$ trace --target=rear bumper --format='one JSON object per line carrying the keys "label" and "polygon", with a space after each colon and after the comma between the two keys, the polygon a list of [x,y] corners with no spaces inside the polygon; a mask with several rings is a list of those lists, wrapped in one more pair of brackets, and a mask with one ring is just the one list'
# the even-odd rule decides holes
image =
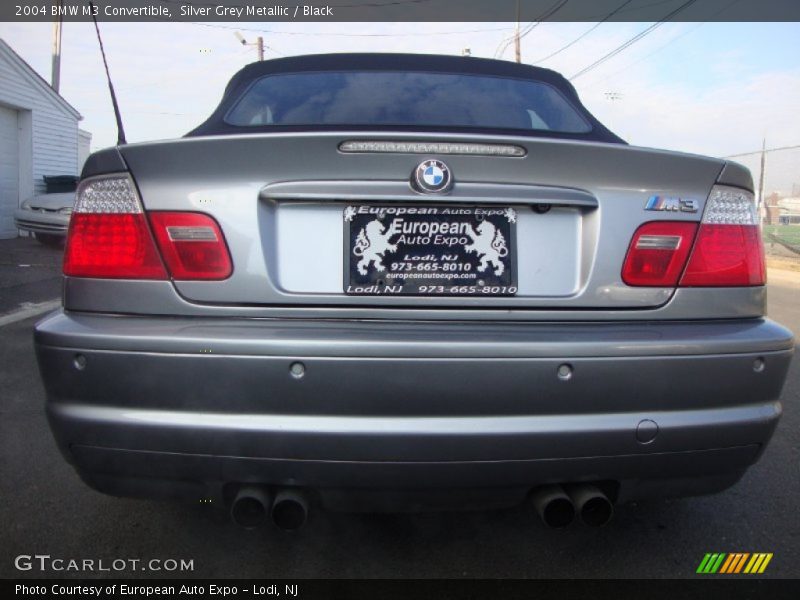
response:
{"label": "rear bumper", "polygon": [[14,214],[15,225],[18,229],[32,232],[66,236],[69,224],[70,216],[53,213],[49,213],[24,209],[17,209]]}
{"label": "rear bumper", "polygon": [[[768,320],[681,323],[471,324],[188,319],[97,316],[57,313],[36,325],[36,349],[47,392],[49,422],[62,450],[90,485],[111,493],[221,498],[225,484],[243,481],[314,489],[332,506],[342,490],[392,491],[396,497],[423,491],[441,494],[467,489],[484,491],[486,496],[515,501],[539,483],[585,480],[616,482],[621,500],[651,495],[706,493],[732,485],[758,457],[771,436],[781,412],[779,397],[793,349],[792,333]],[[303,363],[303,377],[291,374],[292,363]],[[572,368],[569,379],[557,376],[560,365]]]}

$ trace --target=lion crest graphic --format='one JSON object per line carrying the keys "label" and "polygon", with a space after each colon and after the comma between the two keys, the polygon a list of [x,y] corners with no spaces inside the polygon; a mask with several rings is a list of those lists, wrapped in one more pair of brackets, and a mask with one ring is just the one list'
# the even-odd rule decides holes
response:
{"label": "lion crest graphic", "polygon": [[397,252],[397,245],[389,243],[390,238],[399,232],[399,225],[395,219],[387,229],[377,218],[361,229],[357,236],[353,250],[354,255],[361,258],[357,265],[358,272],[362,275],[367,275],[369,266],[372,262],[376,270],[381,273],[385,268],[382,262],[383,255],[386,251]]}
{"label": "lion crest graphic", "polygon": [[500,276],[506,270],[502,258],[508,255],[508,251],[505,238],[495,225],[488,221],[483,221],[477,227],[477,233],[470,231],[466,232],[472,240],[472,243],[464,247],[465,251],[469,253],[474,252],[480,256],[480,262],[476,270],[481,272],[485,271],[491,264],[494,268],[495,275]]}

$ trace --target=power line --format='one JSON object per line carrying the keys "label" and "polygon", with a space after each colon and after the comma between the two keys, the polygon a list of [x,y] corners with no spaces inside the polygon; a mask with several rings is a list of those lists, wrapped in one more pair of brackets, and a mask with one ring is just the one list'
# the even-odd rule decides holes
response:
{"label": "power line", "polygon": [[[553,5],[543,13],[532,23],[524,31],[519,33],[519,39],[523,38],[545,21],[551,17],[564,7],[564,5],[570,0],[563,0],[560,4],[558,3]],[[503,56],[506,50],[514,41],[517,36],[516,31],[514,33],[500,52],[499,56]]]}
{"label": "power line", "polygon": [[612,58],[662,25],[683,10],[698,0],[687,0],[686,2],[662,19],[628,40],[613,50],[569,78],[571,81],[596,68],[608,60]]}
{"label": "power line", "polygon": [[[643,9],[661,5],[666,4],[675,3],[681,0],[656,0],[656,1],[646,4],[637,5],[620,11],[621,13],[625,13],[638,11]],[[584,19],[588,21],[594,20],[588,17]]]}
{"label": "power line", "polygon": [[[498,45],[493,56],[495,58],[500,58],[514,40],[516,34],[516,30],[508,36],[502,39]],[[523,28],[520,33],[520,38],[528,33],[534,27],[536,22],[531,22]]]}
{"label": "power line", "polygon": [[[569,78],[571,81],[596,68],[606,61],[612,58],[662,25],[663,25],[663,21],[659,21],[638,34],[599,59],[592,63]],[[692,2],[695,0],[689,0]]]}
{"label": "power line", "polygon": [[387,2],[360,3],[352,4],[331,4],[331,8],[350,8],[373,7],[391,6],[395,5],[414,4],[420,4],[429,2],[433,0],[391,0]]}
{"label": "power line", "polygon": [[355,4],[331,4],[330,8],[361,8],[365,6],[371,8],[379,8],[382,6],[396,6],[402,4],[424,4],[427,2],[431,2],[434,0],[389,0],[389,2],[367,2]]}
{"label": "power line", "polygon": [[[668,46],[698,29],[710,21],[703,21],[684,31],[653,51],[638,59],[630,63],[621,69],[612,73],[601,79],[598,79],[586,85],[582,86],[582,90],[590,89],[603,82],[616,76],[621,73],[629,71],[630,68],[640,63],[650,57],[660,52]],[[710,16],[709,19],[712,19],[741,1],[742,0],[734,0],[721,9]]]}
{"label": "power line", "polygon": [[508,37],[501,41],[496,50],[494,56],[496,58],[500,58],[515,40],[524,38],[544,20],[562,8],[569,0],[563,0],[560,4],[557,2],[535,20],[528,24],[524,29],[519,32],[515,31]]}
{"label": "power line", "polygon": [[626,0],[624,3],[610,13],[599,22],[570,42],[548,55],[532,63],[534,65],[539,64],[553,57],[569,48],[582,39],[616,14],[633,1],[634,0]]}
{"label": "power line", "polygon": [[154,111],[146,111],[128,108],[126,108],[126,113],[143,114],[148,115],[171,116],[180,116],[191,117],[193,118],[207,116],[207,113],[178,113],[174,112]]}
{"label": "power line", "polygon": [[800,145],[794,145],[790,146],[786,146],[767,149],[760,149],[755,151],[742,153],[720,157],[725,159],[730,158],[734,158],[753,155],[757,155],[763,152],[767,153],[788,150],[796,149],[800,149]]}
{"label": "power line", "polygon": [[674,38],[658,48],[642,57],[630,63],[624,67],[608,75],[586,85],[582,86],[582,90],[590,89],[603,82],[614,77],[619,74],[627,71],[632,67],[640,63],[654,55],[681,38],[691,33],[706,24],[706,22],[701,22],[685,30]]}
{"label": "power line", "polygon": [[[360,8],[364,7],[371,8],[410,4],[421,4],[430,2],[434,0],[390,0],[386,2],[369,2],[350,4],[330,4],[331,8]],[[204,7],[214,8],[221,5],[228,7],[246,8],[248,4],[237,4],[226,2],[222,4],[218,3],[196,2],[189,2],[185,0],[157,0],[159,2],[183,6]]]}
{"label": "power line", "polygon": [[[534,21],[527,26],[524,32],[520,32],[519,37],[521,39],[527,35],[544,21],[556,13],[567,4],[568,0],[561,0],[561,2],[557,2],[548,9]],[[505,42],[505,46],[501,41],[502,48],[495,52],[495,57],[501,57],[514,40],[517,35],[516,32]]]}
{"label": "power line", "polygon": [[185,24],[213,28],[254,32],[275,35],[302,36],[308,36],[317,37],[322,36],[345,37],[405,37],[420,36],[443,35],[452,35],[487,32],[505,31],[507,28],[503,27],[474,29],[470,30],[455,30],[445,31],[423,32],[381,33],[359,33],[325,32],[289,31],[271,30],[222,25],[209,23],[195,22],[185,22]]}
{"label": "power line", "polygon": [[239,48],[237,52],[225,55],[207,64],[202,64],[195,68],[181,71],[180,75],[164,77],[154,80],[142,82],[137,82],[132,85],[119,88],[122,92],[160,85],[169,82],[186,79],[194,77],[200,73],[225,66],[232,60],[239,62],[251,51]]}

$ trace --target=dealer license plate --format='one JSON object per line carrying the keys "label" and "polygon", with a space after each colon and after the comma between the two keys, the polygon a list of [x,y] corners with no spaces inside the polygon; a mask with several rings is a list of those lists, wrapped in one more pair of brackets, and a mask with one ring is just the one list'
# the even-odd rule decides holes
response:
{"label": "dealer license plate", "polygon": [[452,295],[509,296],[517,293],[517,279],[515,255],[515,228],[517,213],[513,207],[394,206],[355,205],[344,208],[345,242],[345,293],[353,295]]}

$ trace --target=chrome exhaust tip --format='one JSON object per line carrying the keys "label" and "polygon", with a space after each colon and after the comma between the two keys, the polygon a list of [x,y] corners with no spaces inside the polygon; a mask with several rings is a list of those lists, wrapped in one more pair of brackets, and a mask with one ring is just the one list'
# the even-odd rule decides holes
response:
{"label": "chrome exhaust tip", "polygon": [[271,510],[271,517],[275,525],[279,528],[285,531],[295,531],[301,528],[305,523],[308,517],[309,507],[308,501],[305,495],[301,492],[293,490],[281,490],[276,495]]}
{"label": "chrome exhaust tip", "polygon": [[599,527],[607,524],[613,516],[614,511],[613,505],[609,499],[600,489],[593,485],[589,484],[571,484],[565,486],[565,490],[571,499],[583,523],[593,527]]}
{"label": "chrome exhaust tip", "polygon": [[562,528],[567,526],[574,520],[575,514],[575,507],[569,496],[560,485],[548,485],[535,489],[531,496],[532,501],[535,508],[544,523],[551,528]]}
{"label": "chrome exhaust tip", "polygon": [[237,493],[232,503],[230,512],[232,520],[238,525],[246,529],[252,529],[261,525],[265,522],[270,504],[270,497],[268,491],[256,486],[243,486]]}

